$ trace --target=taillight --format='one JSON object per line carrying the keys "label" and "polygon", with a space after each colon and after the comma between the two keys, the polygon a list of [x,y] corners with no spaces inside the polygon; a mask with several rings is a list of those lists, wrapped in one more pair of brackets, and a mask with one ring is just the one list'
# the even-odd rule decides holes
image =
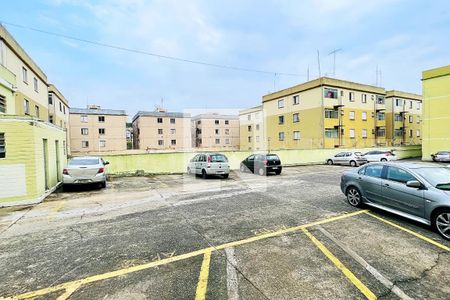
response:
{"label": "taillight", "polygon": [[268,160],[264,160],[263,163],[265,165],[267,165],[268,164]]}
{"label": "taillight", "polygon": [[67,169],[63,169],[63,174],[65,175],[69,175],[68,170]]}
{"label": "taillight", "polygon": [[97,174],[104,173],[104,168],[102,167],[101,169],[100,167],[98,171]]}

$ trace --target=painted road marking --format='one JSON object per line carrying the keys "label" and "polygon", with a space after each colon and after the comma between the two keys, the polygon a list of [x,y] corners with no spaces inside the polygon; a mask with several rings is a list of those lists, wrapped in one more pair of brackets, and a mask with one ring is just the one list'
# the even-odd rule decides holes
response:
{"label": "painted road marking", "polygon": [[40,289],[15,296],[11,299],[26,299],[43,295],[57,291],[66,289],[74,285],[83,285],[95,282],[120,276],[139,271],[159,266],[205,254],[206,252],[222,250],[226,248],[238,246],[274,237],[308,228],[309,227],[329,223],[358,215],[367,212],[367,210],[360,210],[355,212],[339,215],[310,223],[273,232],[233,242],[228,243],[213,247],[206,248],[183,254],[143,264],[117,270],[87,277],[82,279],[67,282],[46,288]]}
{"label": "painted road marking", "polygon": [[199,279],[196,291],[196,295],[195,300],[204,300],[206,296],[207,286],[209,274],[210,263],[211,255],[211,251],[207,251],[204,255],[204,259],[203,260],[199,277]]}
{"label": "painted road marking", "polygon": [[72,286],[67,288],[65,292],[56,299],[58,300],[65,300],[69,298],[80,286],[75,284]]}
{"label": "painted road marking", "polygon": [[365,295],[367,299],[377,299],[376,295],[368,289],[366,285],[365,285],[347,268],[342,263],[339,259],[335,256],[318,240],[305,228],[301,229],[315,245],[349,280]]}
{"label": "painted road marking", "polygon": [[366,214],[387,224],[406,232],[415,236],[442,249],[447,251],[450,252],[450,248],[438,242],[424,236],[411,230],[394,223],[376,215],[369,212],[370,211],[365,211],[365,215]]}
{"label": "painted road marking", "polygon": [[227,290],[228,300],[237,300],[239,299],[238,286],[238,277],[236,269],[237,267],[237,263],[234,251],[234,247],[229,247],[231,248],[225,248],[225,251],[227,263],[226,269],[227,273]]}
{"label": "painted road marking", "polygon": [[66,201],[62,200],[52,209],[52,210],[47,217],[47,219],[52,219],[57,212],[62,209],[62,208],[65,204]]}
{"label": "painted road marking", "polygon": [[401,299],[408,300],[412,300],[412,298],[407,295],[397,286],[384,276],[376,269],[367,262],[360,256],[350,248],[345,245],[339,241],[329,232],[319,225],[317,228],[326,236],[337,245],[345,252],[355,260],[361,265],[381,283],[387,288],[395,294]]}

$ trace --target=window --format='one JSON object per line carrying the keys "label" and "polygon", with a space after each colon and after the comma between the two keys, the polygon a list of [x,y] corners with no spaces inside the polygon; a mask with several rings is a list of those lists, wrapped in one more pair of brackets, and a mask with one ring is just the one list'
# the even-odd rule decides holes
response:
{"label": "window", "polygon": [[63,103],[59,102],[59,109],[61,113],[62,111],[62,104]]}
{"label": "window", "polygon": [[256,112],[255,115],[255,119],[259,119],[260,115],[259,112]]}
{"label": "window", "polygon": [[219,135],[219,129],[215,129],[215,134],[218,135]]}
{"label": "window", "polygon": [[6,111],[6,100],[5,96],[1,95],[0,96],[0,112],[5,113]]}
{"label": "window", "polygon": [[300,101],[299,95],[294,95],[293,98],[293,105],[297,105],[301,102]]}
{"label": "window", "polygon": [[300,131],[293,131],[293,140],[300,140]]}
{"label": "window", "polygon": [[215,144],[220,144],[220,139],[215,139]]}
{"label": "window", "polygon": [[367,103],[367,94],[361,94],[361,102],[363,103]]}
{"label": "window", "polygon": [[256,129],[257,131],[260,130],[260,124],[256,124]]}
{"label": "window", "polygon": [[385,137],[386,131],[385,133],[385,128],[377,128],[376,131],[376,136],[379,137]]}
{"label": "window", "polygon": [[255,140],[257,141],[255,142],[260,142],[260,137],[258,136],[256,136]]}
{"label": "window", "polygon": [[230,130],[229,129],[225,129],[225,135],[229,135],[230,134]]}
{"label": "window", "polygon": [[[198,122],[197,120],[197,125],[200,125],[201,124],[201,120],[199,120]],[[161,122],[162,124],[162,120],[161,118]]]}
{"label": "window", "polygon": [[377,120],[381,121],[385,120],[385,113],[381,112],[378,112],[377,115]]}
{"label": "window", "polygon": [[161,134],[159,135],[163,134],[163,129],[158,129],[158,134]]}
{"label": "window", "polygon": [[5,137],[5,133],[0,133],[0,158],[5,158],[6,156],[6,146]]}
{"label": "window", "polygon": [[363,121],[367,121],[367,112],[362,112],[362,119]]}
{"label": "window", "polygon": [[299,114],[300,113],[294,113],[293,116],[293,123],[296,123],[300,121]]}
{"label": "window", "polygon": [[105,135],[105,128],[100,128],[98,129],[99,135]]}
{"label": "window", "polygon": [[377,96],[377,104],[385,104],[385,100],[384,96]]}
{"label": "window", "polygon": [[86,115],[81,115],[80,117],[80,121],[83,123],[87,123],[88,121],[88,116]]}
{"label": "window", "polygon": [[386,178],[389,180],[398,182],[403,183],[405,183],[412,180],[416,180],[416,178],[406,171],[397,167],[393,167],[389,166],[388,169]]}
{"label": "window", "polygon": [[28,115],[29,113],[29,101],[25,99],[24,100],[24,114]]}
{"label": "window", "polygon": [[401,129],[395,129],[395,136],[398,137],[402,137],[403,135],[403,130]]}
{"label": "window", "polygon": [[355,120],[355,112],[354,111],[350,111],[349,114],[349,119],[351,120]]}
{"label": "window", "polygon": [[416,136],[419,137],[420,137],[420,129],[417,129],[416,132]]}
{"label": "window", "polygon": [[409,136],[411,139],[413,135],[413,131],[411,128],[409,131]]}
{"label": "window", "polygon": [[324,91],[324,97],[327,98],[337,99],[338,97],[338,93],[337,89],[325,88]]}
{"label": "window", "polygon": [[349,92],[349,100],[350,102],[354,102],[355,101],[355,97],[354,92]]}
{"label": "window", "polygon": [[38,105],[35,105],[35,114],[38,119],[40,116],[40,109]]}
{"label": "window", "polygon": [[98,116],[98,122],[103,123],[105,122],[105,116]]}
{"label": "window", "polygon": [[170,129],[170,133],[172,134],[176,134],[176,129]]}
{"label": "window", "polygon": [[337,138],[338,136],[338,130],[334,128],[325,128],[325,137],[328,138]]}
{"label": "window", "polygon": [[413,102],[411,101],[409,101],[409,105],[410,103],[409,108],[412,109],[413,107]]}
{"label": "window", "polygon": [[411,114],[409,117],[409,123],[413,123],[413,117]]}
{"label": "window", "polygon": [[33,81],[34,85],[34,89],[37,93],[38,91],[38,82],[37,78],[34,77]]}
{"label": "window", "polygon": [[248,132],[251,132],[252,130],[252,126],[250,125],[248,125]]}
{"label": "window", "polygon": [[350,129],[349,132],[349,137],[352,139],[356,138],[355,137],[355,129]]}
{"label": "window", "polygon": [[400,107],[398,106],[402,106],[402,100],[397,98],[395,101],[395,106]]}
{"label": "window", "polygon": [[174,139],[171,140],[171,145],[174,146],[176,145],[176,140]]}
{"label": "window", "polygon": [[175,118],[171,118],[170,120],[170,124],[175,124],[176,123],[176,119]]}
{"label": "window", "polygon": [[229,120],[226,120],[224,121],[225,125],[229,125]]}
{"label": "window", "polygon": [[63,104],[63,113],[66,114],[66,108]]}
{"label": "window", "polygon": [[[160,124],[163,123],[163,118],[157,118],[157,123],[160,123]],[[199,125],[200,123],[198,123]],[[200,121],[199,121],[200,122]]]}
{"label": "window", "polygon": [[280,99],[282,100],[278,100],[278,108],[281,109],[279,108],[284,108],[284,99]]}
{"label": "window", "polygon": [[48,104],[52,105],[53,103],[53,95],[52,94],[48,94]]}
{"label": "window", "polygon": [[250,122],[251,119],[251,117],[250,113],[247,117],[247,118]]}
{"label": "window", "polygon": [[383,166],[381,165],[368,165],[364,170],[364,175],[372,177],[381,178],[382,170],[383,170]]}
{"label": "window", "polygon": [[418,101],[417,104],[417,110],[420,110],[421,108],[421,102]]}
{"label": "window", "polygon": [[248,136],[248,141],[250,144],[251,140],[251,136]]}
{"label": "window", "polygon": [[219,125],[220,121],[219,123],[219,120],[215,120],[215,125]]}
{"label": "window", "polygon": [[159,146],[163,146],[164,144],[164,140],[158,140],[158,144]]}
{"label": "window", "polygon": [[279,132],[279,141],[284,141],[284,137],[285,138],[284,132]]}
{"label": "window", "polygon": [[280,125],[284,124],[284,116],[279,116],[278,119],[278,124]]}
{"label": "window", "polygon": [[53,124],[54,124],[54,122],[53,115],[49,115],[49,122]]}
{"label": "window", "polygon": [[418,115],[416,116],[417,124],[421,123],[420,122],[420,116]]}
{"label": "window", "polygon": [[102,148],[106,147],[106,141],[104,140],[99,140],[99,147]]}
{"label": "window", "polygon": [[88,135],[88,128],[81,128],[81,135]]}
{"label": "window", "polygon": [[401,114],[395,114],[394,116],[394,120],[397,122],[401,122],[402,121],[402,117]]}
{"label": "window", "polygon": [[89,146],[89,142],[87,141],[82,141],[82,148],[88,148]]}
{"label": "window", "polygon": [[225,139],[225,144],[228,144],[226,145],[230,144],[230,139],[228,138]]}
{"label": "window", "polygon": [[362,138],[365,139],[367,138],[367,129],[362,129]]}
{"label": "window", "polygon": [[324,110],[325,116],[325,118],[337,119],[338,117],[338,111],[336,110],[330,109],[326,109]]}
{"label": "window", "polygon": [[23,82],[28,84],[28,77],[27,70],[24,66],[22,69],[22,76]]}

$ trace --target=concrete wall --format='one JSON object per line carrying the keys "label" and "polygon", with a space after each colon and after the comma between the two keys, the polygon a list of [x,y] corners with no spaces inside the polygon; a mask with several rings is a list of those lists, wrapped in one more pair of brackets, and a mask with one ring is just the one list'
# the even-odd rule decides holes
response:
{"label": "concrete wall", "polygon": [[[123,175],[128,174],[134,174],[139,170],[147,174],[176,173],[180,173],[185,172],[189,161],[195,154],[194,152],[174,153],[125,154],[119,155],[106,155],[102,157],[110,163],[107,170],[111,174]],[[286,150],[272,151],[280,156],[283,165],[297,165],[325,163],[325,160],[338,152],[347,150],[341,148],[339,149],[325,149],[303,150]],[[228,158],[232,169],[238,169],[241,161],[254,152],[248,151],[222,151]],[[396,148],[395,152],[399,158],[417,157],[421,156],[421,146],[411,146],[407,147]],[[374,148],[364,148],[359,150],[363,152],[374,150]],[[392,150],[389,148],[376,148],[381,149]],[[355,151],[355,149],[348,149],[348,151]]]}

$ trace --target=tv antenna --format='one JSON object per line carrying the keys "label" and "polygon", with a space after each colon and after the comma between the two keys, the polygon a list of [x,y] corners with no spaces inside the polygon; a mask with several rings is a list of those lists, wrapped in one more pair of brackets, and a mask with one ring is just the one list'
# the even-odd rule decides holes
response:
{"label": "tv antenna", "polygon": [[335,49],[328,54],[329,55],[333,55],[333,77],[337,76],[336,75],[336,53],[342,51],[342,50],[340,47],[339,49]]}

